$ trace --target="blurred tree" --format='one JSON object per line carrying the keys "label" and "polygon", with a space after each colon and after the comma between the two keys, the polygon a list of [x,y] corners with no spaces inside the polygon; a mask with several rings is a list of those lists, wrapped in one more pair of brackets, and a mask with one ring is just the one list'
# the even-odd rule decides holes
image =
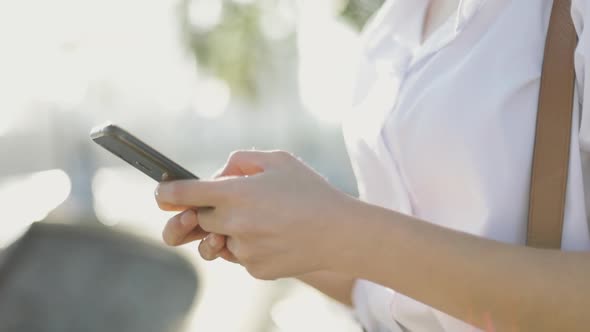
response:
{"label": "blurred tree", "polygon": [[[265,13],[272,15],[279,15],[284,8],[286,3],[290,3],[292,8],[296,7],[297,0],[181,0],[179,8],[180,25],[184,43],[189,51],[193,54],[200,67],[205,69],[211,74],[226,81],[234,95],[251,100],[255,100],[258,94],[256,80],[261,68],[266,66],[270,53],[271,45],[280,41],[266,37],[261,26],[261,21]],[[341,15],[355,26],[360,29],[366,21],[378,8],[384,0],[343,0]],[[294,32],[284,36],[280,42],[295,44]]]}
{"label": "blurred tree", "polygon": [[233,1],[211,0],[200,0],[204,1],[217,1],[221,3],[223,12],[218,22],[214,22],[209,26],[199,26],[199,22],[194,21],[199,18],[190,13],[200,9],[192,7],[198,0],[181,0],[180,12],[182,35],[185,43],[194,55],[200,67],[208,70],[212,74],[226,81],[234,94],[242,96],[256,96],[255,77],[257,70],[268,51],[267,46],[258,26],[261,12],[257,1],[249,3],[241,4]]}

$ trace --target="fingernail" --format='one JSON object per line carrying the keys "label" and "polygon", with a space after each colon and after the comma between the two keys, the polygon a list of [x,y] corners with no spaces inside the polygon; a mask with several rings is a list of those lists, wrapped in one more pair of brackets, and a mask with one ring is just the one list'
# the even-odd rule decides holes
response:
{"label": "fingernail", "polygon": [[188,210],[181,216],[180,221],[184,226],[191,226],[195,225],[196,217],[195,212],[192,210]]}

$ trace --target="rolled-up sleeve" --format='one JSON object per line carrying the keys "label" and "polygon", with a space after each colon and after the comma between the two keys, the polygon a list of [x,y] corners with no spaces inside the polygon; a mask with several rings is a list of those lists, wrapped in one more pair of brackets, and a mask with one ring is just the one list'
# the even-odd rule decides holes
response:
{"label": "rolled-up sleeve", "polygon": [[589,224],[590,222],[590,84],[585,84],[585,78],[590,76],[590,29],[585,29],[585,23],[590,20],[590,9],[589,0],[574,0],[572,3],[572,15],[578,38],[578,44],[575,54],[576,84],[576,94],[579,105],[579,141],[585,195],[584,200]]}
{"label": "rolled-up sleeve", "polygon": [[585,85],[585,78],[590,76],[590,66],[587,64],[590,63],[590,30],[585,28],[585,22],[590,19],[590,9],[588,4],[589,0],[574,0],[572,3],[572,15],[578,36],[579,40],[575,55],[576,81],[576,92],[580,105],[580,127],[579,136],[580,144],[583,154],[590,154],[590,109],[590,102],[584,102],[590,100],[590,85]]}

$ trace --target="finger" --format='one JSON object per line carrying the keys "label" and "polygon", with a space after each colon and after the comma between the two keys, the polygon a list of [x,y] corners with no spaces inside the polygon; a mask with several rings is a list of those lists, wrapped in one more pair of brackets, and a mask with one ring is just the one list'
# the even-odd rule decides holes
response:
{"label": "finger", "polygon": [[235,151],[230,156],[226,164],[219,175],[224,176],[240,176],[259,174],[272,165],[275,159],[274,157],[275,152],[253,151]]}
{"label": "finger", "polygon": [[220,257],[224,259],[233,263],[238,263],[237,259],[226,247],[226,243],[227,237],[222,235],[212,233],[207,237],[206,241],[211,251],[213,251],[217,257]]}
{"label": "finger", "polygon": [[222,250],[224,245],[224,241],[220,237],[219,235],[213,234],[209,234],[204,240],[200,242],[199,247],[199,252],[202,258],[208,261],[212,261],[219,257],[218,254]]}
{"label": "finger", "polygon": [[207,244],[211,250],[213,252],[217,255],[225,246],[226,237],[222,235],[213,233],[206,237],[206,240]]}
{"label": "finger", "polygon": [[195,211],[191,210],[187,210],[173,217],[169,220],[164,228],[162,235],[165,243],[171,246],[176,246],[200,239],[204,238],[207,234],[202,228],[198,226],[198,220]]}
{"label": "finger", "polygon": [[238,260],[237,258],[238,252],[238,243],[235,238],[229,237],[227,237],[225,247],[229,254]]}
{"label": "finger", "polygon": [[223,176],[223,173],[225,169],[226,165],[223,166],[215,171],[212,176],[213,179],[215,179]]}
{"label": "finger", "polygon": [[231,194],[235,184],[234,182],[241,180],[237,178],[225,178],[210,181],[200,180],[187,180],[173,181],[159,184],[156,190],[155,195],[157,201],[160,206],[171,206],[200,207],[215,206],[225,199]]}
{"label": "finger", "polygon": [[218,209],[212,208],[201,208],[197,211],[199,223],[202,229],[210,233],[214,233],[222,235],[229,235],[226,228],[227,222],[220,213]]}
{"label": "finger", "polygon": [[190,243],[204,239],[204,238],[211,233],[209,233],[205,231],[199,226],[196,227],[196,228],[186,235],[186,237],[181,240],[177,246],[181,246]]}
{"label": "finger", "polygon": [[227,249],[226,245],[227,237],[219,234],[211,233],[207,238],[207,244],[213,252],[214,251],[217,257],[220,257],[227,261],[234,263],[238,263],[237,258]]}
{"label": "finger", "polygon": [[154,196],[158,205],[159,208],[164,211],[176,212],[188,210],[190,208],[184,206],[176,205],[158,201],[158,196],[157,187],[154,192]]}
{"label": "finger", "polygon": [[227,247],[225,247],[219,252],[218,256],[222,258],[227,261],[234,263],[239,264],[239,262],[235,256],[231,253]]}
{"label": "finger", "polygon": [[175,212],[184,211],[190,209],[190,207],[170,204],[157,202],[160,209],[164,211]]}

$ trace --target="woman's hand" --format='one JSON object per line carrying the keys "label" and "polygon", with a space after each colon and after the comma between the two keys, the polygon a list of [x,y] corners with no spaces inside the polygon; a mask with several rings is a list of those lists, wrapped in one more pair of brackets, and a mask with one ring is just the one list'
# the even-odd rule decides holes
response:
{"label": "woman's hand", "polygon": [[[219,257],[231,262],[237,263],[236,258],[226,249],[226,237],[222,235],[207,232],[199,226],[196,213],[197,210],[190,207],[163,203],[159,203],[160,209],[168,211],[182,211],[169,220],[164,228],[162,235],[164,242],[170,246],[179,246],[196,241],[202,240],[199,245],[199,252],[203,259],[210,261],[214,260]],[[245,175],[240,172],[233,174],[223,174],[227,171],[231,171],[224,166],[214,174],[213,178],[217,178],[228,175],[241,176]]]}
{"label": "woman's hand", "polygon": [[287,152],[267,152],[245,151],[232,154],[222,173],[222,177],[212,181],[179,181],[160,184],[156,192],[157,203],[164,209],[190,209],[173,218],[168,224],[164,232],[164,238],[168,244],[176,245],[207,237],[199,246],[201,255],[208,260],[218,256],[242,264],[255,278],[270,279],[299,275],[313,271],[329,269],[331,260],[346,243],[339,240],[338,232],[344,228],[339,222],[345,212],[355,200],[331,186],[318,174]]}
{"label": "woman's hand", "polygon": [[[222,235],[207,232],[200,227],[198,223],[196,209],[189,208],[170,219],[166,225],[163,232],[163,239],[165,243],[171,246],[179,246],[199,240],[203,240],[199,245],[199,252],[204,259],[210,261],[215,259],[221,257],[230,262],[238,263],[236,259],[226,247],[226,237]],[[184,207],[166,206],[166,210],[180,210]]]}

